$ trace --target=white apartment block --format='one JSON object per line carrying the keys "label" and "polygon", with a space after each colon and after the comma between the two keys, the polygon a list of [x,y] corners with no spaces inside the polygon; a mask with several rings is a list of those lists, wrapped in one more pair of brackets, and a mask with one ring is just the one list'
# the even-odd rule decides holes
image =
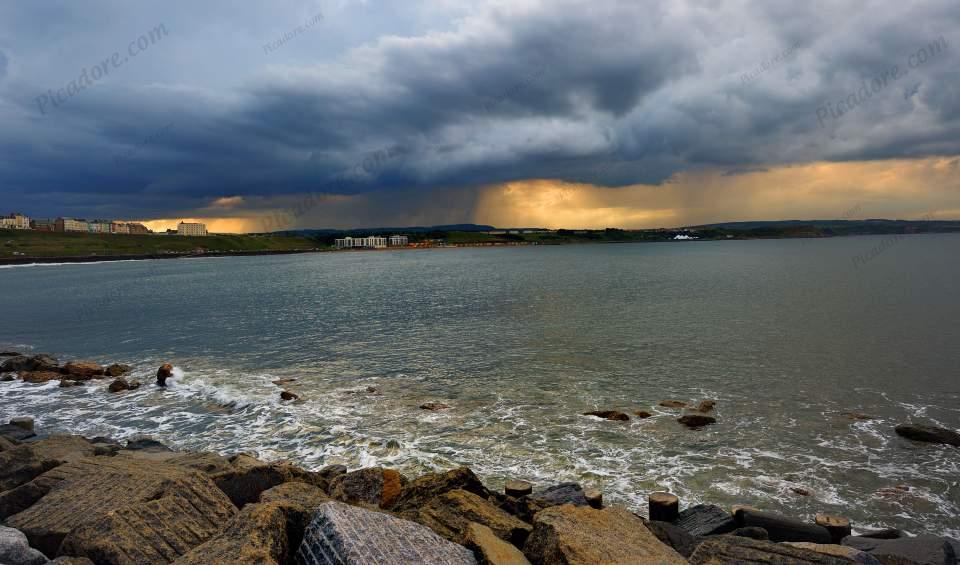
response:
{"label": "white apartment block", "polygon": [[88,223],[88,231],[91,233],[111,233],[111,222],[102,220],[96,220]]}
{"label": "white apartment block", "polygon": [[409,242],[408,236],[402,235],[392,235],[389,239],[389,245],[392,247],[407,246]]}
{"label": "white apartment block", "polygon": [[30,229],[30,219],[22,214],[12,213],[8,217],[0,218],[0,229]]}
{"label": "white apartment block", "polygon": [[349,237],[335,240],[335,245],[338,249],[351,248],[387,248],[387,238],[382,236],[373,236],[357,238],[347,236]]}
{"label": "white apartment block", "polygon": [[177,235],[186,236],[208,236],[206,225],[202,223],[191,223],[179,222],[177,230]]}

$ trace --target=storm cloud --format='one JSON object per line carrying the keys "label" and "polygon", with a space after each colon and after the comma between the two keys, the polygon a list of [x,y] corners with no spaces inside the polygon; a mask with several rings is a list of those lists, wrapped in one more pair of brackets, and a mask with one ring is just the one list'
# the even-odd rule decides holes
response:
{"label": "storm cloud", "polygon": [[[5,3],[0,11],[0,191],[5,207],[40,216],[167,218],[211,209],[218,198],[237,198],[248,214],[260,203],[294,202],[308,194],[362,197],[395,193],[408,202],[432,202],[447,190],[457,210],[429,217],[460,219],[481,187],[535,179],[609,187],[663,183],[679,174],[712,171],[750,172],[816,161],[850,162],[957,155],[960,151],[960,8],[955,0],[934,0],[897,4],[884,0],[795,2],[787,0],[488,1],[426,0],[418,3],[341,1],[334,4],[292,1],[233,3],[220,0],[200,3],[178,1],[146,6],[102,1]],[[36,99],[133,45],[143,33],[162,25],[168,34],[51,112],[39,112]],[[896,64],[906,75],[836,119],[818,120],[818,108],[843,98]],[[909,65],[910,55],[941,39],[945,48],[918,68]],[[296,39],[265,55],[263,46],[299,28]]]}

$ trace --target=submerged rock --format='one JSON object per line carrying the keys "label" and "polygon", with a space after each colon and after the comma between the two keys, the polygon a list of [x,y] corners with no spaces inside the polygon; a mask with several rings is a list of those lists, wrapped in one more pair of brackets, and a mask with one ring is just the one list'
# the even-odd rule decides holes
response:
{"label": "submerged rock", "polygon": [[716,400],[702,400],[695,409],[696,411],[706,413],[711,412],[715,408],[716,404]]}
{"label": "submerged rock", "polygon": [[40,552],[30,547],[26,536],[17,529],[0,526],[0,563],[7,565],[43,565],[48,562],[47,558]]}
{"label": "submerged rock", "polygon": [[582,415],[588,416],[592,416],[608,420],[619,421],[629,421],[630,419],[628,415],[622,412],[609,410],[607,411],[594,411],[586,412]]}
{"label": "submerged rock", "polygon": [[298,380],[295,378],[280,378],[282,379],[277,379],[270,382],[275,385],[280,386],[291,383],[295,382]]}
{"label": "submerged rock", "polygon": [[105,375],[105,371],[104,367],[93,361],[79,360],[69,362],[62,367],[61,372],[74,377],[74,380],[87,380]]}
{"label": "submerged rock", "polygon": [[685,402],[676,400],[663,400],[658,403],[659,406],[667,408],[676,409],[685,408],[689,405]]}
{"label": "submerged rock", "polygon": [[420,404],[420,408],[424,410],[433,411],[445,410],[450,408],[450,406],[446,404],[438,402],[429,402],[421,405]]}
{"label": "submerged rock", "polygon": [[534,528],[523,549],[527,558],[534,564],[592,565],[602,563],[656,563],[665,565],[686,563],[682,556],[656,538],[647,528],[641,519],[624,509],[615,507],[599,510],[587,507],[565,505],[546,509],[535,515]]}
{"label": "submerged rock", "polygon": [[895,428],[895,432],[902,437],[915,441],[922,442],[944,444],[960,447],[960,434],[954,431],[936,426],[924,425],[900,425]]}
{"label": "submerged rock", "polygon": [[646,419],[651,417],[654,415],[650,412],[645,410],[639,410],[635,412],[636,416],[642,419]]}
{"label": "submerged rock", "polygon": [[688,412],[676,420],[682,424],[690,428],[695,429],[716,423],[716,418],[699,412]]}
{"label": "submerged rock", "polygon": [[468,549],[448,541],[421,525],[384,514],[335,502],[328,502],[319,507],[306,531],[296,555],[296,564],[301,565],[391,565],[405,563],[427,563],[439,565],[467,565],[476,563],[476,559]]}
{"label": "submerged rock", "polygon": [[280,396],[281,400],[288,401],[300,399],[298,395],[289,391],[283,390],[285,391],[281,391]]}

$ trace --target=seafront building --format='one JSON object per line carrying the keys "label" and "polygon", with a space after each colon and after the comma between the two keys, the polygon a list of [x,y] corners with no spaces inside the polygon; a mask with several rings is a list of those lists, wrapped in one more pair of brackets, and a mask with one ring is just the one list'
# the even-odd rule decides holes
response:
{"label": "seafront building", "polygon": [[335,240],[335,245],[338,249],[351,248],[387,248],[387,238],[382,236],[373,236],[356,238],[348,236],[344,238]]}
{"label": "seafront building", "polygon": [[18,213],[13,213],[6,217],[0,218],[0,229],[17,229],[26,230],[31,229],[31,225],[30,218]]}
{"label": "seafront building", "polygon": [[186,236],[207,236],[208,232],[205,224],[201,223],[193,223],[179,222],[177,229],[177,235]]}
{"label": "seafront building", "polygon": [[64,233],[71,232],[89,232],[88,221],[81,219],[65,218],[61,217],[56,219],[55,224],[55,231]]}
{"label": "seafront building", "polygon": [[408,236],[402,235],[392,235],[389,239],[389,246],[394,247],[407,246],[409,242]]}

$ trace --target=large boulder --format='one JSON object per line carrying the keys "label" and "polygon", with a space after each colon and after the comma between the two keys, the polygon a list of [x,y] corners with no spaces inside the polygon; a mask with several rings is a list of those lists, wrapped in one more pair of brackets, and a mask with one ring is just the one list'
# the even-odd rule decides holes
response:
{"label": "large boulder", "polygon": [[231,462],[231,469],[210,475],[214,482],[230,499],[238,508],[242,508],[245,504],[257,502],[264,491],[283,483],[294,481],[304,482],[318,487],[325,491],[327,490],[327,483],[325,479],[316,473],[306,471],[287,462],[281,462],[253,464],[245,458],[238,458]]}
{"label": "large boulder", "polygon": [[718,565],[740,563],[782,565],[850,565],[857,563],[849,558],[829,555],[780,543],[756,540],[750,538],[724,535],[711,537],[702,542],[690,558],[690,563],[697,565]]}
{"label": "large boulder", "polygon": [[682,556],[668,546],[659,541],[647,528],[641,519],[625,509],[614,507],[599,510],[582,506],[564,505],[549,508],[538,513],[534,520],[534,528],[523,549],[525,556],[534,564],[594,565],[604,563],[656,563],[665,565],[686,563]]}
{"label": "large boulder", "polygon": [[113,393],[130,390],[134,390],[140,387],[141,383],[136,380],[129,381],[123,377],[119,377],[112,381],[108,387],[109,392]]}
{"label": "large boulder", "polygon": [[103,366],[93,361],[79,360],[69,362],[64,365],[61,370],[63,373],[70,376],[72,380],[87,380],[95,378],[100,378],[104,376],[105,370]]}
{"label": "large boulder", "polygon": [[895,428],[895,432],[902,437],[915,441],[922,442],[944,444],[960,447],[960,434],[954,431],[936,426],[922,425],[900,425]]}
{"label": "large boulder", "polygon": [[676,420],[680,423],[692,429],[698,429],[708,425],[716,423],[716,417],[697,411],[689,411]]}
{"label": "large boulder", "polygon": [[48,562],[47,558],[40,552],[30,547],[26,536],[21,532],[13,528],[0,526],[0,563],[7,565],[43,565]]}
{"label": "large boulder", "polygon": [[684,529],[692,535],[697,537],[717,535],[731,532],[739,527],[731,514],[718,506],[700,504],[687,509],[681,512],[674,524]]}
{"label": "large boulder", "polygon": [[362,469],[337,476],[330,482],[329,493],[331,498],[352,504],[364,504],[386,509],[392,507],[401,493],[405,479],[401,474],[394,470],[376,467]]}
{"label": "large boulder", "polygon": [[646,526],[661,542],[671,547],[685,558],[689,558],[702,540],[702,538],[695,537],[685,530],[668,522],[656,521],[647,521]]}
{"label": "large boulder", "polygon": [[121,364],[112,364],[105,368],[105,375],[112,377],[119,377],[131,371],[132,369],[131,365]]}
{"label": "large boulder", "polygon": [[459,489],[436,497],[417,511],[413,511],[402,515],[430,528],[435,532],[449,540],[459,543],[463,543],[469,524],[474,523],[481,524],[491,529],[498,537],[519,547],[523,545],[532,530],[532,526],[507,513],[484,499],[472,493]]}
{"label": "large boulder", "polygon": [[419,477],[403,487],[399,496],[390,509],[400,512],[407,510],[417,509],[425,505],[433,498],[450,491],[460,489],[477,495],[483,498],[487,498],[491,495],[479,479],[469,468],[463,467],[442,473],[431,473]]}
{"label": "large boulder", "polygon": [[913,538],[885,539],[864,538],[857,536],[851,536],[843,539],[843,545],[867,552],[877,558],[882,563],[929,565],[956,564],[958,559],[956,543],[947,538],[930,535],[921,535]]}
{"label": "large boulder", "polygon": [[[94,455],[96,448],[81,436],[55,436],[27,444],[23,444],[11,449],[0,452],[0,492],[6,491],[27,483],[36,477],[67,462]],[[0,515],[0,520],[5,516]]]}
{"label": "large boulder", "polygon": [[502,540],[489,528],[483,525],[471,522],[466,529],[462,544],[473,552],[480,565],[530,565],[523,553],[513,545]]}
{"label": "large boulder", "polygon": [[11,501],[8,496],[17,497],[13,502],[30,506],[6,519],[7,524],[24,532],[33,546],[49,556],[66,555],[85,557],[102,564],[170,562],[211,537],[237,512],[227,497],[203,474],[163,463],[122,457],[91,457],[64,464],[41,475],[29,483],[0,495],[0,508]]}
{"label": "large boulder", "polygon": [[820,544],[808,542],[785,542],[785,544],[790,546],[808,550],[831,556],[849,559],[851,562],[858,563],[862,565],[881,565],[877,558],[865,552],[847,546],[832,544]]}
{"label": "large boulder", "polygon": [[292,481],[275,486],[261,493],[260,498],[260,503],[268,503],[277,502],[297,505],[311,511],[322,504],[331,500],[322,489],[314,485],[298,481]]}
{"label": "large boulder", "polygon": [[290,562],[293,552],[301,538],[310,514],[301,507],[280,502],[259,504],[250,504],[244,507],[238,515],[232,519],[223,531],[211,539],[194,548],[176,561],[177,565],[204,565],[212,563],[235,564],[284,565]]}
{"label": "large boulder", "polygon": [[45,354],[39,354],[31,357],[20,355],[9,358],[0,364],[0,372],[46,371],[57,371],[59,367],[57,359]]}
{"label": "large boulder", "polygon": [[468,565],[476,563],[473,554],[466,548],[448,541],[421,525],[384,514],[336,502],[329,502],[318,507],[306,531],[296,555],[296,564],[302,565],[385,565],[423,563],[439,565]]}
{"label": "large boulder", "polygon": [[589,503],[581,486],[577,483],[562,483],[550,487],[521,499],[521,516],[526,519],[530,519],[538,512],[547,508],[568,504],[576,506],[589,506]]}
{"label": "large boulder", "polygon": [[36,436],[35,432],[23,428],[14,424],[2,424],[0,427],[0,437],[3,437],[9,440],[18,441],[22,441]]}

